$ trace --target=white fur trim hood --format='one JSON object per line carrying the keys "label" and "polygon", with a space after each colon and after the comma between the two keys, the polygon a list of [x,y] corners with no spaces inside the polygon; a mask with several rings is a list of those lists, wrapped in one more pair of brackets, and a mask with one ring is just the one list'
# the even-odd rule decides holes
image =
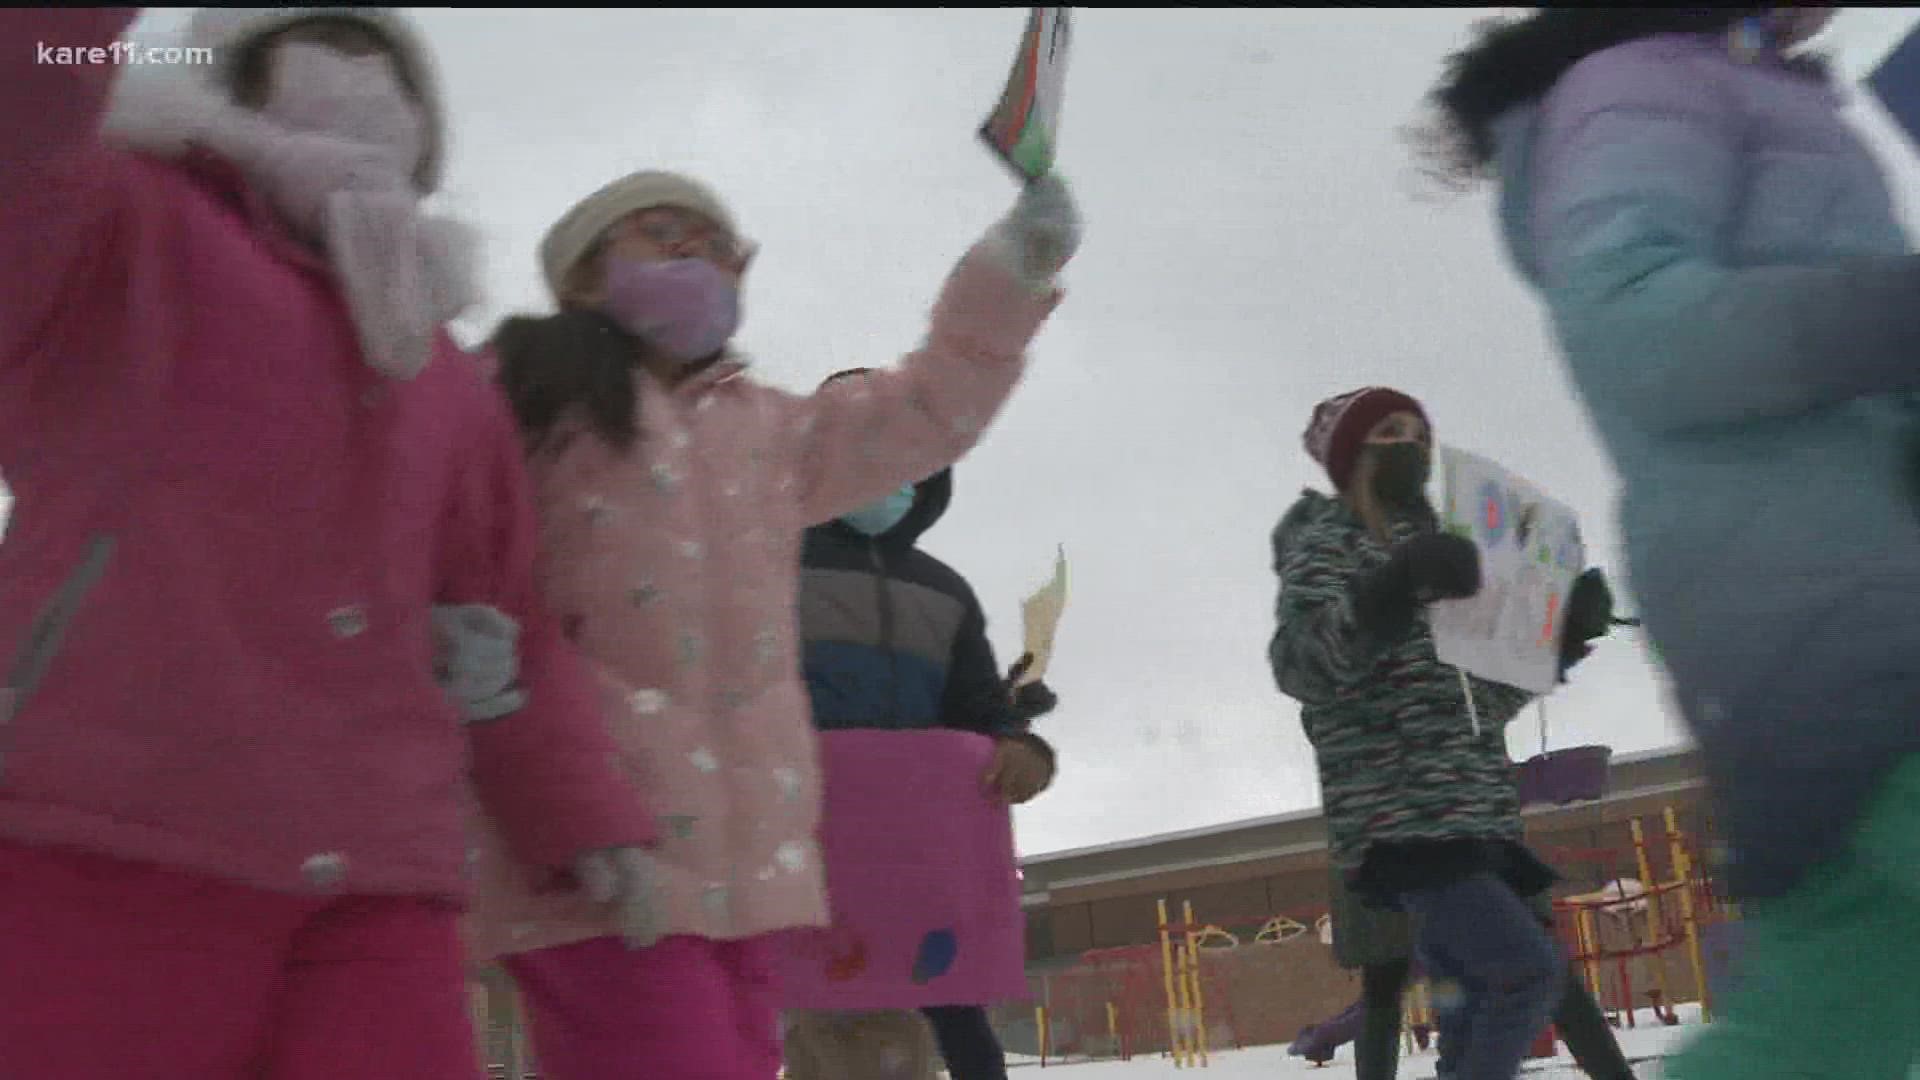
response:
{"label": "white fur trim hood", "polygon": [[[364,200],[344,204],[375,215],[378,220],[361,217],[356,228],[321,235],[313,220],[288,221],[327,252],[346,289],[368,363],[386,375],[412,378],[432,357],[432,329],[478,300],[479,234],[464,223],[385,203],[377,210]],[[110,144],[167,159],[179,159],[199,145],[240,167],[264,192],[286,194],[309,182],[327,183],[327,174],[307,168],[318,162],[280,153],[290,146],[288,129],[234,102],[227,81],[203,65],[123,67],[101,125],[101,138]],[[201,36],[226,27],[238,42],[298,20],[297,11],[332,15],[368,9],[280,9],[264,13],[210,9],[204,19],[196,19],[196,42],[219,39]],[[412,177],[416,199],[430,190],[423,178],[439,179],[438,160],[425,158]],[[363,21],[388,27],[401,26],[398,15],[378,10]],[[296,203],[302,206],[330,196],[326,190],[308,190]],[[417,84],[423,103],[433,102],[430,80],[422,76]],[[440,129],[435,107],[429,126]],[[396,187],[407,187],[407,178],[395,177]],[[261,14],[243,27],[244,16]]]}
{"label": "white fur trim hood", "polygon": [[415,22],[396,9],[369,7],[280,7],[276,8],[202,8],[195,12],[186,31],[191,46],[212,49],[214,65],[188,69],[208,74],[224,95],[230,93],[236,66],[248,45],[296,23],[317,19],[345,20],[363,24],[388,44],[403,75],[418,95],[427,125],[426,149],[414,180],[423,192],[430,193],[438,189],[443,175],[447,136],[443,88],[438,69]]}

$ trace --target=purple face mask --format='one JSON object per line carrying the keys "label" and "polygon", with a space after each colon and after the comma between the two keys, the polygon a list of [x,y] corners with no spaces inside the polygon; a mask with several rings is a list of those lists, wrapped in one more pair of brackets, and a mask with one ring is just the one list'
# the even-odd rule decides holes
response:
{"label": "purple face mask", "polygon": [[631,333],[672,358],[687,364],[706,359],[722,351],[741,320],[738,289],[717,266],[701,258],[652,261],[616,256],[607,261],[604,312]]}

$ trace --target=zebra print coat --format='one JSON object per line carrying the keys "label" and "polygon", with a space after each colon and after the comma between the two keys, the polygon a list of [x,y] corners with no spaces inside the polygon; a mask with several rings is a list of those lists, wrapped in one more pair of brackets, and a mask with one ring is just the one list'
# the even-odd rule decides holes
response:
{"label": "zebra print coat", "polygon": [[[1402,641],[1376,641],[1357,625],[1349,590],[1356,577],[1385,563],[1391,546],[1379,543],[1341,499],[1307,490],[1273,532],[1274,567],[1280,579],[1276,629],[1269,647],[1269,660],[1281,692],[1301,703],[1301,721],[1315,750],[1333,865],[1347,874],[1360,869],[1373,843],[1471,839],[1520,841],[1522,830],[1517,791],[1503,730],[1530,700],[1528,691],[1470,677],[1478,731],[1457,670],[1438,661],[1424,615]],[[1407,518],[1390,522],[1389,534],[1396,545],[1433,524]]]}

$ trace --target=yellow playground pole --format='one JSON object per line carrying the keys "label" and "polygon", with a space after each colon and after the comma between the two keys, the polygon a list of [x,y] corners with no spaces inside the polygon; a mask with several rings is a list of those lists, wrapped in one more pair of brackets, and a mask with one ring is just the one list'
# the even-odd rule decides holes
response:
{"label": "yellow playground pole", "polygon": [[1583,966],[1590,991],[1597,1002],[1602,1000],[1602,992],[1597,955],[1600,950],[1599,936],[1594,922],[1592,910],[1583,906],[1576,909],[1575,919],[1576,937],[1583,959]]}
{"label": "yellow playground pole", "polygon": [[1188,951],[1184,938],[1173,942],[1177,972],[1178,1011],[1181,1018],[1181,1030],[1186,1066],[1197,1067],[1197,1050],[1192,1023],[1193,1015]]}
{"label": "yellow playground pole", "polygon": [[[1666,924],[1662,914],[1657,884],[1652,874],[1641,820],[1636,817],[1629,822],[1635,851],[1639,879],[1646,889],[1648,931],[1653,944],[1658,945],[1664,940]],[[1669,1010],[1673,1007],[1673,998],[1670,990],[1667,968],[1663,954],[1656,951],[1653,966],[1661,1000]]]}
{"label": "yellow playground pole", "polygon": [[1115,1057],[1125,1061],[1129,1058],[1120,1037],[1118,1025],[1118,1011],[1114,1002],[1108,1000],[1106,1007],[1110,1039],[1114,1049]]}
{"label": "yellow playground pole", "polygon": [[1201,980],[1200,954],[1197,944],[1198,936],[1194,930],[1194,915],[1191,901],[1183,901],[1183,921],[1186,927],[1185,936],[1185,946],[1187,951],[1192,1007],[1189,1017],[1193,1024],[1194,1038],[1201,1067],[1210,1067],[1208,1048],[1208,1039],[1205,1021],[1205,1006]]}
{"label": "yellow playground pole", "polygon": [[1169,1028],[1169,1051],[1177,1069],[1185,1066],[1184,1045],[1180,1022],[1180,1016],[1175,989],[1175,964],[1170,937],[1166,899],[1162,898],[1157,903],[1158,926],[1163,964],[1163,980],[1167,1003],[1167,1012]]}
{"label": "yellow playground pole", "polygon": [[1681,908],[1687,939],[1689,959],[1693,970],[1703,1022],[1711,1022],[1711,999],[1704,972],[1704,961],[1700,936],[1694,906],[1693,888],[1694,882],[1691,860],[1684,848],[1675,810],[1670,805],[1663,811],[1676,879],[1681,883],[1679,889]]}

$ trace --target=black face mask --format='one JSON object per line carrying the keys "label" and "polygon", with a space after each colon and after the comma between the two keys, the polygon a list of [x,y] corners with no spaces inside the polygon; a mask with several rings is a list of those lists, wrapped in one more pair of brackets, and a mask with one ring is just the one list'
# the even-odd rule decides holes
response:
{"label": "black face mask", "polygon": [[1396,507],[1418,506],[1425,498],[1425,489],[1430,473],[1430,456],[1425,446],[1415,441],[1375,445],[1369,448],[1375,462],[1372,480],[1373,493],[1383,504]]}

